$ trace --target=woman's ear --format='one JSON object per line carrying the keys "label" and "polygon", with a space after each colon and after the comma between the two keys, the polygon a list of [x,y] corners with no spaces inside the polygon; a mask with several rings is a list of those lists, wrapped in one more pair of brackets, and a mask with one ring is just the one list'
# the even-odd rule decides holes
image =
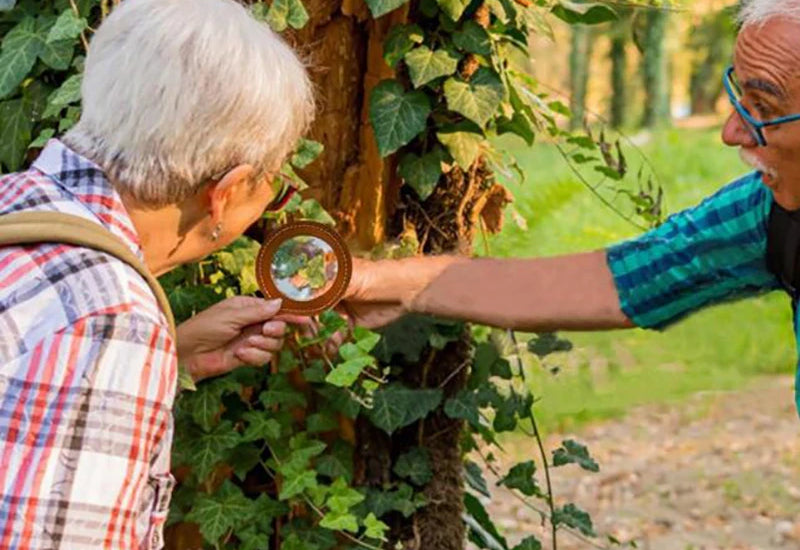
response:
{"label": "woman's ear", "polygon": [[254,172],[254,168],[248,164],[241,164],[226,172],[224,176],[216,182],[210,184],[207,191],[208,195],[208,203],[209,211],[213,224],[218,224],[222,222],[225,210],[231,201],[235,201],[241,197],[246,197],[250,182]]}

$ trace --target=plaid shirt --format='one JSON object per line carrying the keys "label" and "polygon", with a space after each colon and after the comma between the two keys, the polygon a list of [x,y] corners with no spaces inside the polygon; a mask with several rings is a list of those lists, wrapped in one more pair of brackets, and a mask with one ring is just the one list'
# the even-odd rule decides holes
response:
{"label": "plaid shirt", "polygon": [[[660,227],[634,239],[612,246],[607,251],[607,261],[615,281],[623,312],[639,327],[661,329],[707,305],[754,295],[781,288],[779,281],[768,269],[766,261],[768,220],[773,201],[772,193],[763,185],[757,173],[752,173],[725,187],[699,205],[672,216]],[[798,366],[794,400],[800,413],[800,365]],[[800,326],[795,308],[795,334],[800,350]]]}
{"label": "plaid shirt", "polygon": [[[177,358],[166,320],[145,280],[131,267],[108,254],[84,248],[59,244],[0,248],[0,548],[160,548],[173,480],[168,470],[172,434],[172,405],[176,387]],[[29,171],[0,177],[0,214],[23,210],[56,211],[77,215],[106,227],[142,258],[138,237],[121,201],[99,167],[52,139]]]}

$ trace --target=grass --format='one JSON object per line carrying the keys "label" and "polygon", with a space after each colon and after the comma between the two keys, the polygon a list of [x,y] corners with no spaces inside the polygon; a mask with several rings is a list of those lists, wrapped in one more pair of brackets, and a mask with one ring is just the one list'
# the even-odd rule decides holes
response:
{"label": "grass", "polygon": [[[675,401],[700,391],[736,390],[758,375],[792,372],[796,363],[789,299],[780,292],[755,299],[709,308],[660,333],[641,330],[569,334],[576,350],[548,361],[561,368],[555,377],[543,369],[533,369],[534,392],[542,397],[536,412],[547,430],[568,429],[582,423],[624,414],[630,407],[651,402]],[[610,211],[574,177],[554,147],[546,143],[527,149],[509,141],[502,144],[516,155],[528,177],[524,185],[508,184],[516,198],[514,207],[528,225],[522,229],[510,219],[502,232],[485,242],[491,255],[520,257],[545,256],[597,249],[642,232]],[[734,150],[722,146],[716,130],[667,130],[653,135],[643,149],[665,191],[668,210],[673,212],[694,205],[711,192],[747,171]]]}

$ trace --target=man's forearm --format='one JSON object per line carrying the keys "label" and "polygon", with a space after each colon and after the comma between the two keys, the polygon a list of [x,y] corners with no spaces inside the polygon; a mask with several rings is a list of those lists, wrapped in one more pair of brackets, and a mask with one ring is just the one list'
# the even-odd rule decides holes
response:
{"label": "man's forearm", "polygon": [[[398,281],[398,287],[404,291],[406,307],[409,311],[477,322],[500,327],[529,331],[580,330],[594,330],[633,327],[632,323],[620,310],[617,292],[603,251],[551,258],[529,259],[494,259],[452,260],[429,266],[423,276],[418,276],[416,285],[427,278],[427,284],[417,292],[413,292]],[[391,277],[402,279],[405,268],[397,267]]]}

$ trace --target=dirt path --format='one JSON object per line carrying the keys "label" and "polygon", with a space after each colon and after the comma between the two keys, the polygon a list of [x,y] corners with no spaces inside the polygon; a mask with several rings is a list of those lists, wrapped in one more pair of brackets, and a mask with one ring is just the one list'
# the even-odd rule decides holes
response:
{"label": "dirt path", "polygon": [[[602,468],[599,474],[588,474],[572,466],[555,470],[555,493],[562,502],[573,502],[591,513],[598,533],[610,534],[623,541],[635,540],[638,548],[646,550],[777,549],[800,549],[800,421],[794,409],[792,382],[789,376],[759,379],[749,389],[732,393],[700,394],[679,405],[648,406],[632,411],[626,418],[590,426],[576,433],[559,435],[548,442],[548,448],[557,448],[562,438],[574,438],[586,444]],[[487,507],[512,544],[529,534],[543,535],[538,517],[501,487],[493,487],[493,501]],[[521,461],[534,457],[533,443],[527,440],[513,444],[508,456]],[[559,535],[559,549],[592,548],[565,533]],[[604,536],[596,540],[603,547],[610,546]],[[487,474],[491,486],[497,479]]]}

